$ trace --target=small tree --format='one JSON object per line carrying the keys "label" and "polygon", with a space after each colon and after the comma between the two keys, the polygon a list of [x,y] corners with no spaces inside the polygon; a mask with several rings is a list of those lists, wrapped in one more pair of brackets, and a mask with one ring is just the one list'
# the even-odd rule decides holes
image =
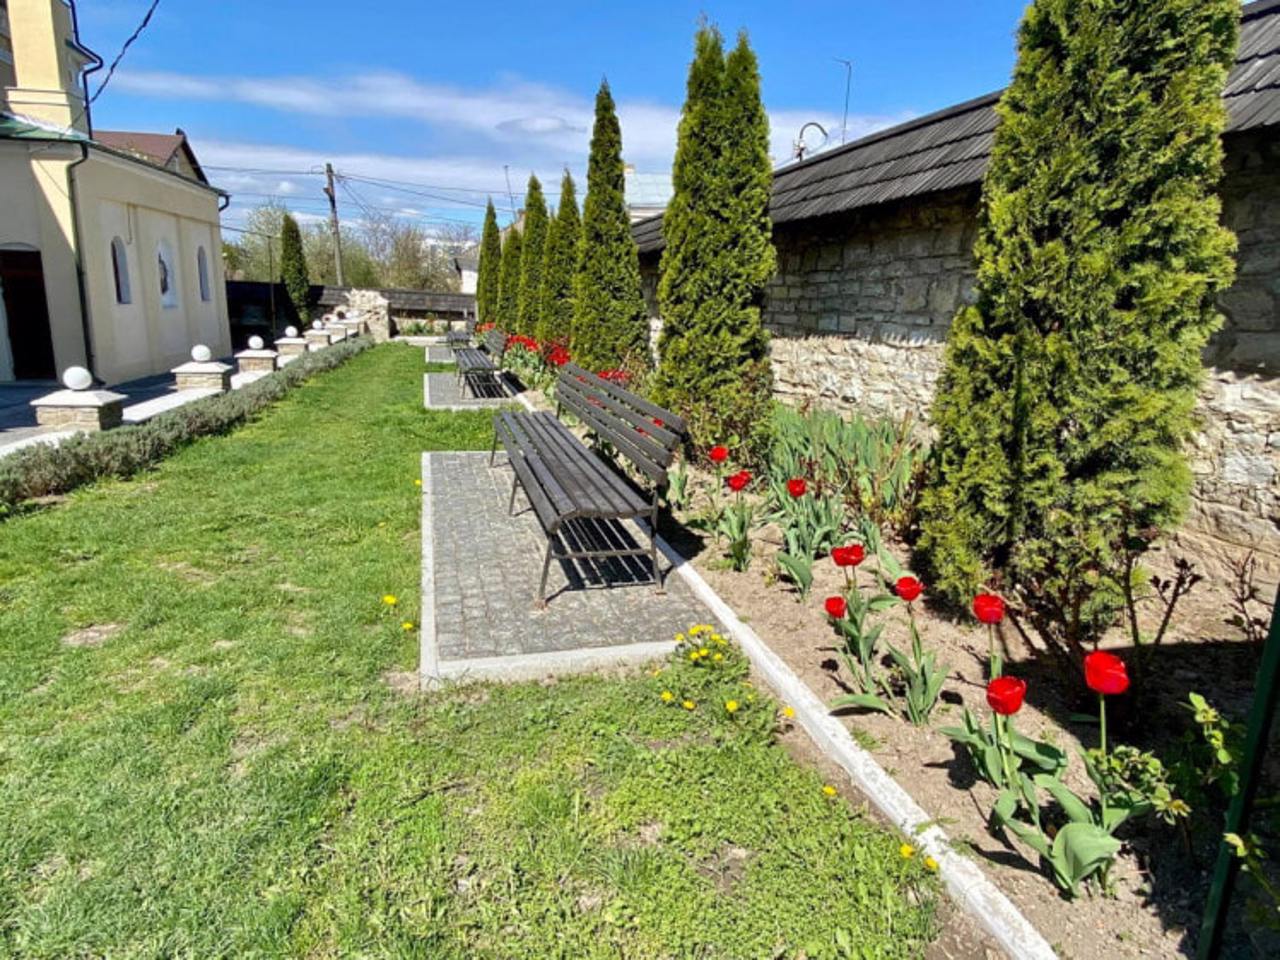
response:
{"label": "small tree", "polygon": [[308,319],[308,302],[310,283],[301,234],[297,223],[293,216],[287,213],[283,217],[281,229],[281,277],[287,293],[300,322],[305,324]]}
{"label": "small tree", "polygon": [[598,90],[590,150],[577,275],[574,292],[574,315],[572,337],[575,359],[588,369],[626,368],[635,372],[649,367],[648,320],[641,290],[637,247],[632,235],[624,194],[625,182],[621,134],[614,103],[606,80]]}
{"label": "small tree", "polygon": [[768,209],[772,175],[768,154],[769,127],[761,100],[758,65],[744,33],[726,59],[718,30],[705,26],[698,31],[680,126],[673,174],[674,194],[664,217],[659,300],[663,322],[655,398],[688,417],[692,443],[702,449],[736,435],[750,457],[763,455],[768,439],[772,385],[761,308],[765,287],[776,266]]}
{"label": "small tree", "polygon": [[549,226],[545,249],[536,338],[542,342],[567,342],[571,335],[574,304],[573,289],[580,234],[580,221],[573,179],[567,170],[562,179],[557,215]]}
{"label": "small tree", "polygon": [[1202,347],[1219,322],[1213,296],[1233,281],[1233,236],[1221,225],[1215,186],[1220,176],[1225,112],[1220,99],[1236,45],[1238,0],[1154,0],[1150,2],[1034,0],[1020,26],[1018,66],[998,108],[1000,120],[984,185],[978,244],[978,302],[962,310],[951,326],[941,384],[931,417],[939,435],[923,504],[921,546],[941,587],[961,601],[993,576],[1022,593],[1044,636],[1073,650],[1111,622],[1124,590],[1116,574],[1126,568],[1125,554],[1177,523],[1187,504],[1191,475],[1181,447],[1191,434]]}
{"label": "small tree", "polygon": [[536,176],[530,175],[526,194],[525,221],[523,230],[517,327],[515,331],[531,337],[537,328],[544,250],[548,226],[548,215],[541,185]]}
{"label": "small tree", "polygon": [[487,206],[484,221],[479,256],[476,297],[477,317],[482,323],[493,320],[497,310],[498,294],[500,283],[501,259],[501,239],[493,203],[490,197]]}
{"label": "small tree", "polygon": [[493,319],[499,329],[509,333],[513,332],[518,321],[518,313],[522,244],[521,231],[513,225],[509,230],[502,245],[497,317]]}

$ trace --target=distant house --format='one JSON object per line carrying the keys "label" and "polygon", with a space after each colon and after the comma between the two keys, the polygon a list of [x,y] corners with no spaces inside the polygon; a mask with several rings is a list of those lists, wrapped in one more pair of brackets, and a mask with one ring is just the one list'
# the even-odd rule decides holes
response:
{"label": "distant house", "polygon": [[69,366],[83,365],[108,384],[169,370],[188,356],[192,345],[202,342],[219,355],[231,349],[222,262],[219,212],[227,196],[210,184],[182,130],[163,134],[95,130],[92,126],[85,74],[102,66],[99,57],[79,42],[74,5],[66,0],[0,0],[0,381],[55,379]]}
{"label": "distant house", "polygon": [[625,199],[630,219],[634,223],[663,213],[673,194],[672,178],[670,173],[638,173],[633,165],[627,164],[625,168]]}
{"label": "distant house", "polygon": [[459,256],[453,258],[453,265],[459,279],[459,285],[458,292],[466,294],[475,294],[478,276],[478,256]]}

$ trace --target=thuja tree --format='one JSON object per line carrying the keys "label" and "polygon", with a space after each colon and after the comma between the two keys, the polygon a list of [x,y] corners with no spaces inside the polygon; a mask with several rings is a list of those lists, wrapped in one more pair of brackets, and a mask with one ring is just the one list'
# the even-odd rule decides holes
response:
{"label": "thuja tree", "polygon": [[544,252],[536,337],[539,341],[567,343],[571,334],[573,309],[573,286],[577,260],[580,231],[580,221],[574,182],[567,170],[562,179],[557,213],[549,226]]}
{"label": "thuja tree", "polygon": [[575,280],[572,340],[575,360],[591,370],[625,368],[636,373],[649,367],[648,322],[640,284],[638,253],[631,230],[624,194],[625,179],[620,128],[608,83],[603,81],[597,95],[587,174],[587,193],[584,201],[578,267]]}
{"label": "thuja tree", "polygon": [[959,600],[988,579],[1021,593],[1046,636],[1071,648],[1111,623],[1121,599],[1129,558],[1183,516],[1192,479],[1182,448],[1191,433],[1202,346],[1219,322],[1213,296],[1232,282],[1234,238],[1219,222],[1220,137],[1226,120],[1220,97],[1235,48],[1239,5],[1235,0],[1090,0],[1035,0],[1020,27],[1018,65],[998,108],[1000,121],[984,186],[977,254],[977,303],[961,311],[951,327],[933,420],[939,438],[923,503],[921,547],[942,587]]}
{"label": "thuja tree", "polygon": [[520,271],[520,282],[517,311],[517,324],[513,332],[533,336],[537,325],[545,242],[548,228],[548,218],[546,205],[541,185],[536,176],[531,175],[527,185]]}
{"label": "thuja tree", "polygon": [[500,270],[498,300],[498,307],[494,321],[499,328],[507,332],[514,332],[518,321],[518,311],[520,287],[522,252],[521,231],[512,226],[502,244]]}
{"label": "thuja tree", "polygon": [[281,279],[299,320],[305,324],[308,318],[307,304],[310,284],[308,271],[301,233],[296,220],[287,212],[282,218],[281,239]]}
{"label": "thuja tree", "polygon": [[501,261],[501,240],[494,207],[491,198],[487,205],[483,226],[479,257],[476,293],[477,317],[482,322],[494,321],[496,314],[500,281]]}
{"label": "thuja tree", "polygon": [[760,308],[765,287],[776,266],[768,210],[772,173],[768,153],[768,122],[761,102],[758,64],[744,33],[726,58],[717,30],[704,26],[697,34],[680,126],[673,172],[674,193],[663,220],[664,245],[658,294],[663,323],[654,396],[688,418],[692,442],[702,450],[736,435],[746,456],[762,456],[767,443],[772,384]]}

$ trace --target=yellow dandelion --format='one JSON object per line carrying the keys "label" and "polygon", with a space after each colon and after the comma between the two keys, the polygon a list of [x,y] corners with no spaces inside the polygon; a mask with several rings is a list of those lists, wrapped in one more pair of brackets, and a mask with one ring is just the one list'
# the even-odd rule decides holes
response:
{"label": "yellow dandelion", "polygon": [[906,843],[900,844],[899,852],[904,859],[908,859],[914,856],[915,848],[911,845]]}
{"label": "yellow dandelion", "polygon": [[376,525],[380,528],[384,528],[386,525],[386,521],[381,521]]}
{"label": "yellow dandelion", "polygon": [[732,714],[738,711],[740,705],[738,701],[730,699],[725,704],[726,711]]}
{"label": "yellow dandelion", "polygon": [[695,709],[696,705],[694,701],[686,699],[681,704],[684,709],[691,711]]}
{"label": "yellow dandelion", "polygon": [[420,479],[415,479],[414,482],[415,486],[421,487],[422,485],[422,480]]}
{"label": "yellow dandelion", "polygon": [[724,658],[723,654],[718,652],[714,654],[712,659],[716,662],[721,662]]}
{"label": "yellow dandelion", "polygon": [[829,784],[822,787],[822,792],[829,797],[834,797],[837,795],[837,791],[835,787]]}
{"label": "yellow dandelion", "polygon": [[387,594],[382,597],[382,603],[388,606],[395,606],[398,601],[396,596],[392,594]]}
{"label": "yellow dandelion", "polygon": [[663,702],[668,703],[672,702],[674,699],[674,694],[668,690],[663,690],[660,695]]}
{"label": "yellow dandelion", "polygon": [[413,630],[415,625],[412,621],[403,621],[402,624],[402,629],[405,631],[409,631]]}
{"label": "yellow dandelion", "polygon": [[789,705],[782,707],[782,715],[788,719],[793,719],[795,716],[795,709]]}
{"label": "yellow dandelion", "polygon": [[684,633],[679,633],[675,635],[675,642],[678,644],[683,644],[686,638]]}
{"label": "yellow dandelion", "polygon": [[699,656],[701,657],[705,657],[709,656],[710,652],[707,648],[703,647],[698,650]]}
{"label": "yellow dandelion", "polygon": [[690,652],[688,655],[689,660],[695,662],[699,659],[698,651],[695,650]]}
{"label": "yellow dandelion", "polygon": [[934,872],[938,871],[939,866],[936,860],[931,856],[927,856],[924,860],[924,865],[929,871]]}

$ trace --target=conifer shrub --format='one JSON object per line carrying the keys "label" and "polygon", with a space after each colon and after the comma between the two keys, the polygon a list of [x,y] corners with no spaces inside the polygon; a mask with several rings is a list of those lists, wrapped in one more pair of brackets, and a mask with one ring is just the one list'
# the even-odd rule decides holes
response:
{"label": "conifer shrub", "polygon": [[963,602],[984,582],[1017,592],[1048,639],[1073,650],[1112,621],[1121,601],[1126,557],[1178,523],[1187,506],[1192,477],[1182,448],[1194,429],[1192,410],[1201,376],[1200,350],[1220,322],[1213,297],[1232,282],[1234,238],[1221,224],[1215,186],[1220,178],[1225,111],[1220,97],[1235,51],[1240,6],[1233,0],[1160,0],[1153,2],[1035,0],[1020,26],[1015,74],[998,107],[1000,121],[984,186],[977,246],[977,303],[960,311],[949,333],[944,369],[931,417],[939,436],[923,501],[921,548],[941,589]]}
{"label": "conifer shrub", "polygon": [[575,361],[594,371],[624,369],[635,375],[647,372],[650,366],[648,318],[641,289],[638,255],[626,206],[621,131],[608,81],[602,83],[597,95],[587,174],[587,193],[584,201],[578,266],[575,279],[572,338]]}
{"label": "conifer shrub", "polygon": [[776,267],[768,208],[772,179],[768,150],[769,126],[761,100],[758,65],[744,32],[726,58],[718,31],[706,25],[698,31],[679,131],[673,174],[674,195],[663,218],[664,245],[658,294],[663,325],[659,343],[659,365],[653,386],[656,400],[688,418],[693,449],[703,450],[732,436],[739,437],[741,455],[758,462],[768,451],[772,382],[761,310],[765,287]]}
{"label": "conifer shrub", "polygon": [[483,224],[478,266],[477,286],[476,291],[477,319],[481,322],[490,322],[496,318],[501,267],[501,239],[493,203],[489,198]]}
{"label": "conifer shrub", "polygon": [[303,325],[309,319],[308,302],[310,283],[307,264],[300,230],[296,221],[291,214],[285,213],[282,220],[281,235],[281,278],[298,319]]}
{"label": "conifer shrub", "polygon": [[497,316],[494,321],[499,329],[511,333],[518,322],[519,300],[522,252],[522,239],[520,230],[512,226],[502,244]]}
{"label": "conifer shrub", "polygon": [[573,179],[567,170],[562,179],[558,208],[555,218],[550,222],[544,253],[541,288],[539,294],[538,322],[535,335],[540,342],[568,345],[571,335],[574,304],[573,291],[578,255],[580,232],[580,220]]}
{"label": "conifer shrub", "polygon": [[509,331],[529,336],[533,335],[537,327],[545,243],[548,227],[548,214],[541,185],[536,176],[531,175],[527,185],[524,226],[522,232],[522,245],[516,326]]}

